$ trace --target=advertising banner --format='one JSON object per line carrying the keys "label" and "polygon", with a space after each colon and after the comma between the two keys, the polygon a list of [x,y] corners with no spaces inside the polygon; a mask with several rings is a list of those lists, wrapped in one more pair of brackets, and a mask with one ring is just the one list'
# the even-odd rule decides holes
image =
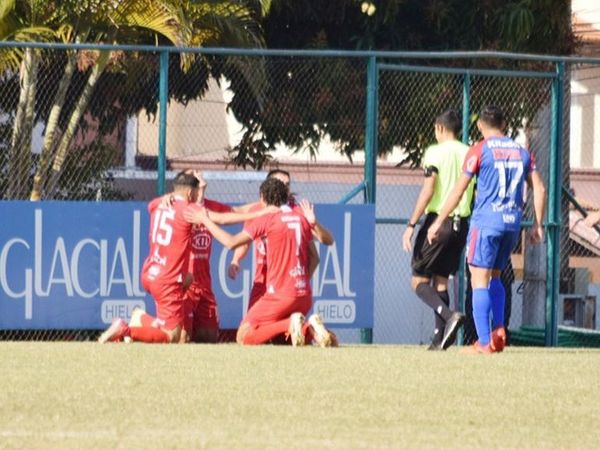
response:
{"label": "advertising banner", "polygon": [[[139,306],[151,313],[155,312],[154,301],[141,287],[139,273],[148,250],[148,216],[146,204],[137,202],[44,202],[40,203],[9,201],[0,203],[0,329],[103,329],[116,317],[128,319],[133,308]],[[375,222],[373,205],[316,205],[317,218],[335,237],[334,245],[327,247],[317,243],[321,261],[312,279],[314,305],[313,310],[320,313],[330,327],[369,328],[373,326],[374,242]],[[237,328],[246,310],[253,278],[253,259],[249,251],[236,280],[231,280],[226,274],[232,255],[214,239],[211,262],[213,289],[218,300],[221,328]],[[242,228],[239,226],[226,228],[233,234]]]}

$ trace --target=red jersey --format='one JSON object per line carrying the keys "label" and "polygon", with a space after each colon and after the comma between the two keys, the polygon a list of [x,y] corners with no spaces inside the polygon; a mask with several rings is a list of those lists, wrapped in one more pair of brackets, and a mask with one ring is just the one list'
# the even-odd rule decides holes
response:
{"label": "red jersey", "polygon": [[312,239],[311,227],[302,213],[298,212],[287,205],[283,205],[278,212],[263,216],[245,224],[244,229],[254,240],[265,235],[268,242],[266,250],[266,257],[268,264],[266,271],[266,294],[272,296],[299,297],[311,294],[310,281],[310,276],[308,268],[309,256],[309,244]]}
{"label": "red jersey", "polygon": [[[189,265],[189,272],[193,274],[193,283],[201,289],[212,290],[210,267],[210,260],[212,248],[212,236],[205,226],[201,224],[199,225],[193,225],[192,230],[191,251]],[[217,212],[231,212],[232,208],[230,206],[205,198],[202,204],[207,210]]]}
{"label": "red jersey", "polygon": [[[266,236],[260,236],[254,239],[255,274],[253,284],[256,285],[263,285],[266,283],[267,263],[267,240]],[[293,199],[287,204],[296,212],[303,215],[302,209],[297,205]],[[250,207],[249,212],[255,212],[265,208],[260,202]]]}
{"label": "red jersey", "polygon": [[[266,282],[266,236],[259,236],[254,239],[255,268],[254,284],[260,284],[264,285]],[[255,212],[260,210],[264,208],[263,204],[257,203],[250,208],[249,212]],[[247,222],[245,225],[249,224],[251,222]]]}
{"label": "red jersey", "polygon": [[181,197],[176,196],[172,205],[168,207],[160,206],[161,198],[157,198],[149,203],[148,209],[151,216],[149,232],[149,253],[142,268],[142,276],[151,282],[157,282],[167,285],[181,283],[185,274],[187,273],[190,250],[192,224],[187,222],[183,216],[183,212],[192,205]]}

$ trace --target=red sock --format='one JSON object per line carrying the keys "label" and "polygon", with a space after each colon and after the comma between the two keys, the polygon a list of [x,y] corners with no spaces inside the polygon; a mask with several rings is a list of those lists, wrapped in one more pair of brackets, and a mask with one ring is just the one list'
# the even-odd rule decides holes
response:
{"label": "red sock", "polygon": [[305,342],[307,345],[312,343],[314,339],[312,329],[309,324],[307,320],[303,326],[302,330],[305,337]]}
{"label": "red sock", "polygon": [[288,332],[290,322],[290,318],[285,319],[272,323],[250,327],[243,340],[244,344],[253,345],[264,344],[279,334]]}
{"label": "red sock", "polygon": [[130,337],[135,341],[150,343],[169,343],[170,341],[169,336],[158,328],[143,326],[145,327],[131,327],[129,333]]}

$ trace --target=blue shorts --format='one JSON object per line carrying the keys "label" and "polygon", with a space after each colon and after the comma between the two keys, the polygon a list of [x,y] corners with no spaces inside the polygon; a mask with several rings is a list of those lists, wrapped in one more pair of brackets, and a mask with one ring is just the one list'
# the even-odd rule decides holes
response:
{"label": "blue shorts", "polygon": [[467,242],[467,258],[468,264],[477,267],[492,269],[503,270],[507,264],[509,258],[520,236],[520,231],[500,231],[488,228],[482,228],[472,225],[469,230]]}

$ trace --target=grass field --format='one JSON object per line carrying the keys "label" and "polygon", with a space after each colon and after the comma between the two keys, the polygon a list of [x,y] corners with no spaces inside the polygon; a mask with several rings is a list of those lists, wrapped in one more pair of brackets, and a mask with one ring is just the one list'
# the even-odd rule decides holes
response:
{"label": "grass field", "polygon": [[420,448],[596,448],[600,441],[600,351],[527,348],[509,348],[502,354],[481,356],[461,355],[455,347],[446,352],[428,352],[422,347],[396,346],[351,346],[332,349],[275,347],[240,347],[232,344],[212,346],[200,345],[177,346],[130,344],[50,343],[0,342],[1,383],[0,396],[0,448]]}

